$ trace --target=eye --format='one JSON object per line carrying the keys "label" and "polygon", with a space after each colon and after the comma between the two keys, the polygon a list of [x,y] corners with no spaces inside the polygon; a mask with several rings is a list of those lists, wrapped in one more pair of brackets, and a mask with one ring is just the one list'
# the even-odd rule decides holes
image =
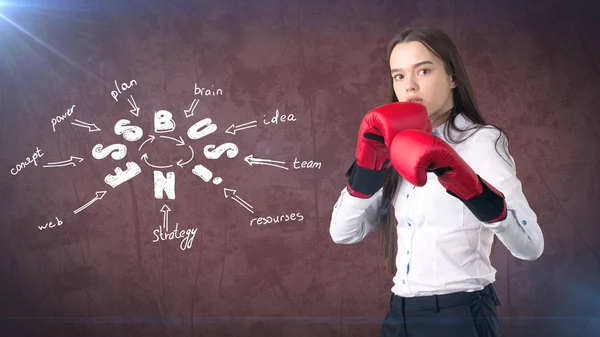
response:
{"label": "eye", "polygon": [[422,73],[420,72],[425,72],[426,75],[427,73],[431,72],[431,70],[427,68],[423,68],[422,70],[421,68],[419,72]]}
{"label": "eye", "polygon": [[402,75],[400,74],[395,74],[397,75],[392,75],[393,79],[396,80],[400,80],[402,79]]}

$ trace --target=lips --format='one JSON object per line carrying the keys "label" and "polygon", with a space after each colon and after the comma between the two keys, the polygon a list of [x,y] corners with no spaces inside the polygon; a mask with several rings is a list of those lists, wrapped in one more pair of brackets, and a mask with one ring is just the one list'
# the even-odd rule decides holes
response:
{"label": "lips", "polygon": [[423,100],[421,98],[417,97],[412,97],[407,99],[407,102],[418,103],[422,103]]}

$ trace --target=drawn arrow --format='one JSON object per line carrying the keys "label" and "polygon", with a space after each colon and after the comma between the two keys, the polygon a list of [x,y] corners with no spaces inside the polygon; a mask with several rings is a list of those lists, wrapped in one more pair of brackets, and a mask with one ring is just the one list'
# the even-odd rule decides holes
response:
{"label": "drawn arrow", "polygon": [[250,209],[254,207],[252,206],[238,196],[236,194],[236,190],[232,189],[224,188],[224,192],[225,198],[229,198],[228,192],[232,193],[231,194],[231,199],[234,200],[243,207],[245,208],[252,213],[254,213],[254,211]]}
{"label": "drawn arrow", "polygon": [[131,113],[137,117],[139,116],[139,110],[140,110],[135,101],[132,95],[130,95],[131,101],[129,98],[127,99],[132,108],[132,110],[130,110]]}
{"label": "drawn arrow", "polygon": [[89,132],[101,131],[102,130],[95,125],[95,124],[83,122],[76,119],[74,120],[77,122],[72,122],[70,123],[76,126],[87,128]]}
{"label": "drawn arrow", "polygon": [[183,163],[181,158],[177,163],[178,166],[182,168],[183,168],[184,165],[190,162],[191,162],[191,161],[194,157],[194,151],[192,147],[188,145],[192,153],[192,155],[191,157],[188,161],[184,162]]}
{"label": "drawn arrow", "polygon": [[141,151],[141,149],[149,140],[151,144],[154,141],[155,137],[156,136],[150,135],[149,134],[149,138],[144,141],[140,146],[138,150],[139,151]]}
{"label": "drawn arrow", "polygon": [[169,207],[166,204],[161,208],[160,212],[163,212],[163,227],[165,230],[165,232],[168,232],[168,212],[171,211]]}
{"label": "drawn arrow", "polygon": [[251,166],[254,164],[257,165],[265,165],[277,167],[289,170],[287,167],[279,165],[277,164],[285,164],[285,162],[266,159],[262,159],[256,158],[253,157],[253,154],[250,154],[243,159]]}
{"label": "drawn arrow", "polygon": [[185,143],[182,137],[180,136],[179,135],[179,139],[174,138],[167,136],[158,136],[161,138],[165,138],[173,140],[177,142],[176,146],[181,146],[185,145]]}
{"label": "drawn arrow", "polygon": [[83,158],[75,157],[76,156],[71,156],[70,159],[62,161],[56,162],[52,162],[42,166],[45,167],[58,167],[67,166],[69,165],[76,166],[75,160],[78,162],[82,162],[83,160]]}
{"label": "drawn arrow", "polygon": [[252,128],[257,126],[256,123],[258,122],[254,121],[251,121],[246,123],[238,125],[233,124],[224,132],[235,135],[237,131],[240,131],[246,129]]}
{"label": "drawn arrow", "polygon": [[163,166],[150,164],[147,160],[148,156],[147,153],[144,153],[141,157],[142,160],[148,165],[154,168],[168,168],[174,166],[171,164]]}
{"label": "drawn arrow", "polygon": [[194,99],[189,109],[184,109],[185,117],[188,118],[192,116],[195,109],[199,102],[199,99]]}
{"label": "drawn arrow", "polygon": [[76,214],[86,208],[93,203],[98,200],[101,200],[106,193],[106,191],[97,191],[96,193],[95,191],[96,197],[92,199],[88,202],[79,208],[74,211],[74,214]]}

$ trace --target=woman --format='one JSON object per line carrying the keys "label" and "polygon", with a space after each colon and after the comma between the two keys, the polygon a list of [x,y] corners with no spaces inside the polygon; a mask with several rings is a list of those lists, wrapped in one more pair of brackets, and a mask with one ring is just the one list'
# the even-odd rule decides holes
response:
{"label": "woman", "polygon": [[390,42],[388,50],[390,69],[390,103],[369,112],[361,123],[355,161],[347,172],[348,182],[333,209],[329,233],[336,244],[350,244],[360,242],[371,230],[380,229],[384,259],[394,275],[390,309],[383,322],[380,332],[382,337],[469,336],[500,336],[496,307],[499,303],[492,285],[496,272],[488,259],[496,236],[516,258],[535,261],[542,253],[545,245],[536,215],[527,202],[516,174],[514,160],[508,151],[507,139],[502,129],[486,124],[475,103],[473,92],[459,54],[452,40],[439,29],[425,28],[404,30]]}

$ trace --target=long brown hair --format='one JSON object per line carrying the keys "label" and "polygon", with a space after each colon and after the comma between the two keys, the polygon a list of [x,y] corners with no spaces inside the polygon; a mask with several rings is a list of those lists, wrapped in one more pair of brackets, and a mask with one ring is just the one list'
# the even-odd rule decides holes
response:
{"label": "long brown hair", "polygon": [[[499,154],[497,147],[499,140],[504,139],[503,148],[508,155],[507,144],[508,138],[505,132],[499,127],[486,123],[477,106],[474,94],[460,55],[455,45],[449,36],[439,29],[430,27],[422,28],[409,28],[399,33],[389,42],[387,52],[388,60],[394,47],[400,43],[416,41],[420,42],[434,55],[443,61],[447,73],[453,77],[456,85],[452,90],[454,105],[448,112],[448,118],[444,130],[447,139],[454,143],[460,143],[472,136],[474,132],[469,135],[458,140],[452,139],[450,128],[462,132],[489,126],[494,127],[501,132],[496,142],[496,150]],[[396,232],[396,223],[394,213],[393,200],[401,177],[392,166],[384,183],[381,203],[379,208],[380,234],[380,240],[385,264],[393,275],[396,271],[395,258],[397,249]],[[455,123],[455,119],[461,113],[474,124],[469,129],[459,129]],[[389,81],[389,89],[388,98],[389,102],[399,102],[394,90],[392,77],[388,75]],[[503,157],[508,163],[512,165],[510,161]],[[494,237],[493,250],[496,241]]]}

